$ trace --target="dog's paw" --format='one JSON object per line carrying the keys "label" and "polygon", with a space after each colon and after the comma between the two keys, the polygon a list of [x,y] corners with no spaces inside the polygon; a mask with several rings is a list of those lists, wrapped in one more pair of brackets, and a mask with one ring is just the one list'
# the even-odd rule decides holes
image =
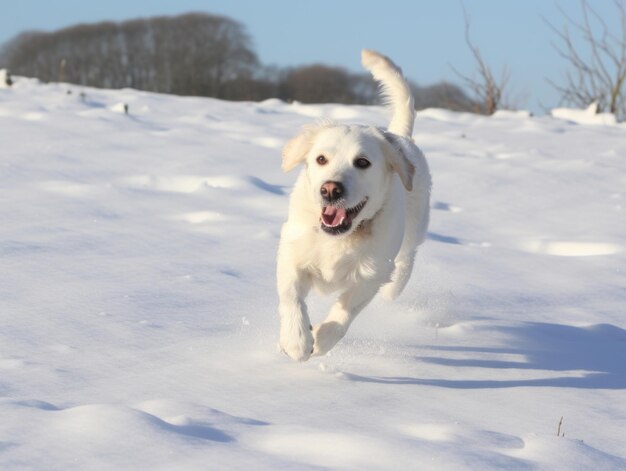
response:
{"label": "dog's paw", "polygon": [[313,330],[314,345],[313,356],[320,356],[324,355],[337,344],[338,341],[345,335],[346,331],[342,324],[332,321],[319,324],[314,327]]}
{"label": "dog's paw", "polygon": [[379,292],[384,299],[388,301],[392,301],[399,297],[407,284],[411,275],[413,269],[415,253],[403,256],[400,260],[396,260],[394,272],[393,272],[391,281],[383,285],[379,290]]}
{"label": "dog's paw", "polygon": [[385,301],[392,301],[396,299],[400,295],[402,290],[405,286],[399,286],[396,282],[392,281],[385,284],[379,289],[379,293]]}
{"label": "dog's paw", "polygon": [[284,353],[294,360],[302,362],[308,360],[313,351],[313,336],[311,330],[311,326],[307,324],[305,325],[300,323],[291,325],[283,323],[281,326],[280,347]]}

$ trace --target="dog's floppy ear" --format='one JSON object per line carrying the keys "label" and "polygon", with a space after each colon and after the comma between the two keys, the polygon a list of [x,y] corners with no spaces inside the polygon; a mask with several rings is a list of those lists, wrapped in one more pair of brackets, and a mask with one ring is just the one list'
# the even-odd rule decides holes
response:
{"label": "dog's floppy ear", "polygon": [[305,126],[299,134],[288,142],[284,147],[282,153],[282,170],[287,173],[299,164],[303,162],[312,145],[315,136],[319,130],[319,126]]}
{"label": "dog's floppy ear", "polygon": [[383,137],[381,145],[383,153],[387,161],[393,170],[398,174],[403,185],[407,191],[411,191],[413,186],[413,179],[415,172],[415,167],[408,157],[411,153],[416,151],[417,147],[410,141],[406,138],[384,131],[382,133]]}

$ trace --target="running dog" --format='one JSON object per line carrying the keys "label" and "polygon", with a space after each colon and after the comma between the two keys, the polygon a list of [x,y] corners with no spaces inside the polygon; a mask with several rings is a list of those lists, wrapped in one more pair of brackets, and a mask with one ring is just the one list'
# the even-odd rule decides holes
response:
{"label": "running dog", "polygon": [[[380,290],[385,299],[394,299],[402,292],[411,274],[417,249],[424,240],[428,224],[431,178],[425,157],[411,139],[415,115],[413,98],[409,86],[398,67],[387,57],[370,50],[362,50],[362,63],[379,83],[393,117],[387,129],[358,124],[350,125],[325,122],[306,126],[283,148],[282,169],[287,172],[302,164],[303,168],[291,193],[288,218],[282,228],[277,261],[277,279],[280,321],[280,347],[291,359],[305,362],[312,355],[324,355],[344,336],[353,320]],[[325,321],[312,327],[304,300],[312,287],[324,294],[339,293]]]}

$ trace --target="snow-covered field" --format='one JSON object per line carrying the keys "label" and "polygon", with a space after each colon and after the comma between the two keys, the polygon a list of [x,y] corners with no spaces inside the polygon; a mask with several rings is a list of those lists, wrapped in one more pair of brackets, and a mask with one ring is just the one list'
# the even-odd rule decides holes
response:
{"label": "snow-covered field", "polygon": [[[398,303],[376,300],[361,314],[345,338],[329,356],[297,364],[277,351],[278,322],[274,267],[278,237],[295,175],[280,172],[280,148],[299,126],[320,117],[385,125],[386,117],[378,107],[223,102],[210,99],[172,97],[128,90],[104,91],[57,84],[44,85],[19,77],[15,86],[0,91],[0,470],[67,470],[348,469],[361,470],[626,469],[626,125],[579,125],[550,117],[531,118],[521,113],[502,113],[490,118],[431,109],[418,113],[414,137],[429,159],[434,181],[430,236],[422,248],[413,278]],[[314,297],[309,312],[319,322],[330,302]]]}

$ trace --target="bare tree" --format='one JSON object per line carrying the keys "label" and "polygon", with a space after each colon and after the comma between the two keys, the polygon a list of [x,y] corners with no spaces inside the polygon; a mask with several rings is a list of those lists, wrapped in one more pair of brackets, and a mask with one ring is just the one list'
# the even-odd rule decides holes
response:
{"label": "bare tree", "polygon": [[415,107],[417,110],[434,107],[448,109],[456,111],[473,112],[481,109],[481,104],[473,100],[458,86],[444,81],[433,85],[425,86],[420,86],[412,82],[409,82],[414,97]]}
{"label": "bare tree", "polygon": [[175,17],[160,17],[127,21],[122,23],[105,22],[72,26],[52,33],[28,33],[20,35],[4,46],[0,54],[0,63],[20,75],[34,76],[46,81],[64,81],[84,85],[111,88],[129,87],[152,91],[190,95],[224,96],[226,82],[249,80],[258,66],[258,59],[252,49],[251,40],[240,23],[225,17],[198,13],[192,13]]}
{"label": "bare tree", "polygon": [[477,105],[475,112],[490,115],[500,108],[506,107],[504,101],[505,97],[504,94],[505,90],[508,86],[510,78],[510,72],[506,66],[503,67],[499,78],[496,78],[491,67],[485,60],[478,46],[473,43],[470,36],[470,18],[464,6],[463,8],[465,31],[465,40],[466,44],[470,50],[476,64],[477,74],[471,76],[463,74],[453,67],[452,68],[458,77],[462,79],[465,84],[474,96]]}
{"label": "bare tree", "polygon": [[365,91],[366,83],[371,84],[372,92],[376,91],[375,84],[371,80],[365,82],[356,74],[352,74],[341,67],[333,67],[320,64],[316,64],[288,70],[281,82],[279,89],[280,93],[279,97],[288,100],[295,100],[305,103],[326,103],[330,102],[350,104],[365,103],[365,98],[359,94],[374,95]]}
{"label": "bare tree", "polygon": [[[560,30],[550,23],[546,21],[559,40],[555,46],[560,56],[569,64],[569,69],[566,73],[564,84],[559,84],[549,80],[551,84],[561,95],[562,103],[584,108],[595,102],[598,106],[598,112],[612,112],[620,122],[626,118],[626,2],[622,0],[614,0],[619,31],[610,31],[606,22],[589,4],[586,0],[581,0],[582,22],[576,22],[563,9],[558,7],[566,21],[565,26]],[[584,47],[574,40],[576,36],[583,40]]]}

